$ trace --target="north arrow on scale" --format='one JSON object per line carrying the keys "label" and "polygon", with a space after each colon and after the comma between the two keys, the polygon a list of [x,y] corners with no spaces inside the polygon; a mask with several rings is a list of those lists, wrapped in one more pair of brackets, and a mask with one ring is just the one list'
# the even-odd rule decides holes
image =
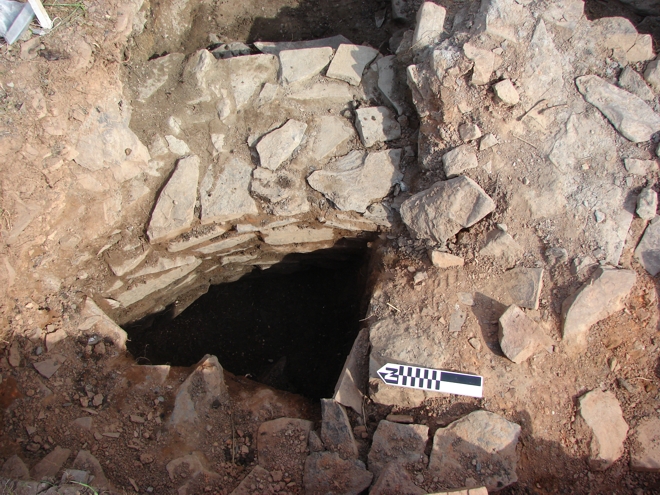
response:
{"label": "north arrow on scale", "polygon": [[479,398],[483,396],[483,377],[476,375],[467,374],[399,364],[388,363],[379,369],[377,373],[385,384],[408,388],[470,396]]}

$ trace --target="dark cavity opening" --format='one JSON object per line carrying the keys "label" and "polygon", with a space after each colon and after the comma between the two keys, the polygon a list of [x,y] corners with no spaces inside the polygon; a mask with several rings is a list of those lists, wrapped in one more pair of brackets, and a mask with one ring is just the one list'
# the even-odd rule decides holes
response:
{"label": "dark cavity opening", "polygon": [[237,375],[244,375],[272,387],[300,394],[313,399],[331,397],[346,358],[358,333],[368,300],[366,296],[368,255],[365,243],[348,248],[324,250],[302,255],[290,255],[267,270],[256,269],[236,282],[211,286],[208,292],[175,318],[171,318],[172,308],[125,326],[129,337],[128,348],[140,364],[168,364],[176,366],[192,366],[206,354],[215,355],[226,370]]}

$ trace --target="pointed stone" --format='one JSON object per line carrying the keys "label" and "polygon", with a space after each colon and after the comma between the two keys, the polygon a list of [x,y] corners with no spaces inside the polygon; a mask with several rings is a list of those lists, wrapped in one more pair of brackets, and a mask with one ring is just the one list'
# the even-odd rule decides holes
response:
{"label": "pointed stone", "polygon": [[160,194],[150,220],[147,234],[151,243],[161,242],[175,237],[189,228],[194,218],[194,209],[197,198],[197,191],[200,161],[198,157],[194,155],[179,160],[173,173]]}
{"label": "pointed stone", "polygon": [[563,339],[571,353],[577,353],[586,349],[588,332],[592,325],[623,309],[624,305],[623,301],[632,289],[636,280],[635,271],[598,267],[589,281],[573,295],[564,301],[562,305],[563,323]]}
{"label": "pointed stone", "polygon": [[352,428],[345,410],[342,405],[332,399],[321,399],[322,417],[322,421],[321,438],[325,445],[327,450],[338,453],[342,459],[358,458],[358,449],[353,435]]}
{"label": "pointed stone", "polygon": [[589,465],[592,470],[604,471],[623,455],[625,441],[629,427],[623,418],[623,414],[618,401],[613,393],[609,391],[594,390],[580,397],[580,414],[592,432],[592,438],[590,444],[590,454]]}
{"label": "pointed stone", "polygon": [[101,489],[111,489],[112,487],[105,475],[100,463],[89,451],[84,450],[80,450],[77,455],[73,463],[73,468],[86,471],[93,475],[93,479],[90,483],[91,486]]}
{"label": "pointed stone", "polygon": [[53,376],[66,360],[65,356],[58,354],[50,356],[52,357],[43,361],[33,363],[34,368],[43,376],[48,379],[49,379]]}
{"label": "pointed stone", "polygon": [[479,48],[470,43],[465,43],[463,47],[464,53],[466,57],[474,62],[473,71],[471,79],[471,83],[474,85],[482,85],[486,84],[490,81],[493,70],[494,70],[495,58],[494,54],[489,50]]}

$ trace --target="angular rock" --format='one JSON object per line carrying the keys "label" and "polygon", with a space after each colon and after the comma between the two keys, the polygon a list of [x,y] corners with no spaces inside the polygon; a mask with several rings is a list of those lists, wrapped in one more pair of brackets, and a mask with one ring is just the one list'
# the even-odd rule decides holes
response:
{"label": "angular rock", "polygon": [[631,448],[630,461],[630,468],[635,471],[660,472],[660,418],[656,417],[648,417],[640,420],[635,428],[632,437],[633,440]]}
{"label": "angular rock", "polygon": [[13,480],[30,480],[30,473],[28,468],[24,462],[16,455],[13,455],[5,461],[0,470],[0,477],[7,478]]}
{"label": "angular rock", "polygon": [[660,272],[660,217],[656,216],[649,224],[646,229],[642,238],[635,251],[635,256],[650,275],[655,276]]}
{"label": "angular rock", "polygon": [[260,425],[257,435],[258,464],[269,471],[280,471],[287,472],[296,484],[300,485],[303,480],[303,464],[307,455],[308,443],[313,426],[312,422],[307,420],[287,418],[278,419],[264,422]]}
{"label": "angular rock", "polygon": [[520,97],[518,92],[515,88],[512,82],[509,79],[505,79],[493,85],[493,89],[497,97],[504,105],[511,106],[516,105],[520,101]]}
{"label": "angular rock", "polygon": [[459,135],[461,139],[465,142],[472,141],[477,139],[481,137],[481,131],[477,125],[470,123],[464,123],[459,126]]}
{"label": "angular rock", "polygon": [[395,108],[396,112],[400,115],[404,113],[407,107],[406,101],[406,92],[408,88],[405,85],[405,77],[398,69],[396,55],[384,56],[377,61],[378,77],[378,87],[389,103]]}
{"label": "angular rock", "polygon": [[644,73],[644,78],[649,85],[651,86],[656,93],[660,91],[660,57],[648,64]]}
{"label": "angular rock", "polygon": [[402,174],[398,168],[401,156],[401,150],[388,150],[373,152],[366,155],[362,152],[355,150],[347,155],[329,164],[322,170],[313,172],[307,179],[310,186],[323,194],[341,210],[364,213],[369,205],[383,199],[390,191],[392,187],[402,179]]}
{"label": "angular rock", "polygon": [[624,166],[628,172],[634,175],[642,176],[646,176],[650,173],[654,172],[658,170],[658,163],[654,160],[645,160],[630,158],[625,158],[624,161]]}
{"label": "angular rock", "polygon": [[428,426],[415,424],[410,425],[391,422],[386,420],[381,420],[374,434],[372,444],[368,456],[368,465],[371,472],[377,477],[389,462],[395,461],[406,463],[414,463],[424,459],[424,452],[428,438]]}
{"label": "angular rock", "polygon": [[267,83],[276,83],[279,66],[277,57],[269,54],[263,54],[261,55],[251,55],[231,58],[223,60],[218,60],[216,63],[220,70],[229,75],[230,83],[232,90],[237,111],[242,110],[249,102],[255,94]]}
{"label": "angular rock", "polygon": [[344,143],[354,135],[353,127],[345,120],[339,117],[333,116],[321,116],[319,119],[318,128],[312,146],[312,156],[318,161],[332,155],[338,147]]}
{"label": "angular rock", "polygon": [[264,241],[268,244],[277,246],[300,243],[307,243],[327,241],[334,239],[334,230],[327,228],[314,229],[312,228],[305,228],[295,225],[291,225],[282,228],[262,230]]}
{"label": "angular rock", "polygon": [[631,68],[627,66],[625,66],[621,73],[618,80],[618,85],[622,88],[644,100],[649,101],[653,100],[654,96],[653,92],[646,83],[641,75]]}
{"label": "angular rock", "polygon": [[287,95],[287,98],[299,101],[307,101],[314,102],[318,101],[333,102],[348,102],[352,101],[353,97],[350,87],[343,83],[329,82],[324,81],[305,88],[295,91]]}
{"label": "angular rock", "polygon": [[90,480],[90,474],[88,471],[73,469],[65,469],[61,479],[60,484],[72,483],[83,484],[88,484]]}
{"label": "angular rock", "polygon": [[185,156],[190,153],[190,149],[184,141],[179,139],[174,136],[170,135],[166,135],[165,138],[168,144],[169,151],[178,156]]}
{"label": "angular rock", "polygon": [[43,361],[33,363],[34,368],[43,376],[48,379],[49,379],[53,376],[66,360],[65,356],[58,354],[50,356],[52,357]]}
{"label": "angular rock", "polygon": [[[517,481],[516,467],[517,463],[516,447],[521,431],[520,426],[488,411],[478,410],[452,423],[445,428],[440,428],[435,432],[429,467],[429,471],[443,480],[444,484],[451,486],[462,486],[468,476],[477,482],[476,484],[483,485],[490,491],[500,490]],[[490,466],[488,470],[480,469],[486,465]],[[468,458],[472,462],[464,462]]]}
{"label": "angular rock", "polygon": [[370,491],[370,495],[426,495],[426,491],[416,486],[412,481],[407,471],[397,461],[392,461],[385,466],[381,471]]}
{"label": "angular rock", "polygon": [[562,305],[563,323],[563,339],[570,351],[576,353],[584,350],[587,345],[587,335],[591,326],[600,321],[619,311],[624,307],[623,300],[633,288],[636,280],[635,272],[631,270],[619,270],[610,268],[598,267],[588,282],[573,295],[566,299]]}
{"label": "angular rock", "polygon": [[261,166],[271,170],[277,170],[284,162],[290,158],[293,153],[302,141],[308,124],[291,119],[286,122],[283,126],[269,133],[262,137],[256,147],[258,152]]}
{"label": "angular rock", "polygon": [[279,54],[281,69],[281,79],[284,84],[289,84],[306,80],[318,74],[327,66],[331,59],[333,54],[333,49],[329,47],[320,47],[316,48],[309,48],[294,50],[283,50]]}
{"label": "angular rock", "polygon": [[151,216],[147,232],[150,242],[154,243],[168,240],[180,234],[189,228],[194,218],[194,209],[197,198],[197,188],[199,177],[200,159],[194,155],[179,160],[172,175],[158,197],[155,207]]}
{"label": "angular rock", "polygon": [[156,278],[146,281],[145,283],[139,284],[117,296],[116,299],[123,307],[128,307],[142,300],[151,294],[160,290],[179,280],[194,270],[201,264],[201,260],[197,260],[189,265],[188,264],[170,271]]}
{"label": "angular rock", "polygon": [[579,90],[588,102],[596,106],[622,135],[633,142],[641,142],[648,141],[654,133],[660,131],[660,118],[642,99],[615,86],[594,75],[577,77],[576,83]]}
{"label": "angular rock", "polygon": [[174,80],[179,67],[184,59],[186,55],[178,53],[172,53],[167,55],[148,61],[142,69],[138,71],[138,75],[140,82],[138,89],[138,101],[143,102],[150,98],[157,91],[170,80]]}
{"label": "angular rock", "polygon": [[488,256],[499,259],[507,266],[514,266],[524,253],[523,249],[514,239],[511,235],[498,229],[494,229],[487,234],[486,243],[483,248],[479,251],[479,255],[484,256]]}
{"label": "angular rock", "polygon": [[252,487],[261,486],[268,486],[273,478],[272,478],[270,472],[257,464],[252,470],[231,493],[230,495],[253,495],[254,491]]}
{"label": "angular rock", "polygon": [[648,187],[643,189],[638,196],[636,211],[637,215],[644,220],[652,220],[656,215],[658,204],[658,197],[656,192]]}
{"label": "angular rock", "polygon": [[167,250],[172,253],[179,252],[190,248],[202,243],[220,236],[228,230],[226,226],[220,225],[211,225],[198,231],[186,234],[182,240],[177,241],[173,241],[168,244]]}
{"label": "angular rock", "polygon": [[37,463],[31,470],[31,477],[35,480],[40,481],[46,478],[56,477],[60,470],[71,454],[71,450],[62,448],[57,445],[53,450]]}
{"label": "angular rock", "polygon": [[202,247],[196,249],[195,251],[207,255],[230,249],[256,239],[256,234],[252,233],[246,233],[226,238]]}
{"label": "angular rock", "polygon": [[358,455],[358,449],[353,434],[352,428],[345,410],[341,404],[332,399],[321,399],[322,419],[321,438],[327,450],[338,453],[342,459],[348,459],[353,458],[357,459]]}
{"label": "angular rock", "polygon": [[463,144],[443,155],[442,160],[445,173],[448,179],[458,176],[463,172],[478,167],[478,160],[473,147],[467,144]]}
{"label": "angular rock", "polygon": [[610,391],[593,390],[580,397],[580,414],[593,433],[590,445],[590,454],[589,465],[592,470],[604,471],[623,455],[624,443],[629,427],[623,418],[623,414],[616,396]]}
{"label": "angular rock", "polygon": [[606,17],[593,21],[591,26],[592,36],[606,48],[613,49],[618,49],[625,53],[631,49],[637,40],[638,34],[633,24],[627,19],[623,17]]}
{"label": "angular rock", "polygon": [[251,48],[247,45],[243,43],[239,42],[232,42],[230,43],[225,43],[213,49],[211,52],[215,57],[217,59],[224,59],[239,56],[246,55],[250,55],[252,52]]}
{"label": "angular rock", "polygon": [[482,85],[486,84],[490,81],[491,75],[494,69],[495,58],[493,53],[489,50],[479,48],[470,43],[464,43],[463,50],[466,57],[474,62],[473,71],[471,82],[474,85]]}
{"label": "angular rock", "polygon": [[449,180],[437,182],[428,189],[412,196],[403,203],[400,210],[402,219],[412,234],[419,239],[429,239],[442,244],[462,229],[472,226],[495,209],[495,203],[471,178],[460,176]]}
{"label": "angular rock", "polygon": [[352,408],[356,413],[361,414],[363,409],[364,397],[364,385],[368,378],[369,333],[367,329],[363,329],[359,333],[346,360],[335,389],[333,399],[346,407]]}
{"label": "angular rock", "polygon": [[351,44],[351,41],[341,35],[336,35],[336,36],[320,39],[290,42],[255,42],[254,45],[261,52],[275,55],[279,55],[280,52],[284,50],[294,50],[311,48],[328,47],[336,51],[341,44]]}
{"label": "angular rock", "polygon": [[354,86],[360,85],[363,73],[366,66],[375,59],[379,52],[375,49],[367,46],[342,44],[338,48],[326,73],[326,77],[342,80]]}
{"label": "angular rock", "polygon": [[418,11],[416,17],[416,26],[413,35],[412,43],[415,50],[419,50],[431,46],[437,42],[444,30],[444,25],[446,14],[445,8],[432,2],[423,2]]}
{"label": "angular rock", "polygon": [[500,39],[504,39],[516,43],[519,41],[519,27],[523,25],[531,17],[526,8],[513,0],[485,0],[481,2],[481,7],[474,26],[474,31],[479,34],[484,33]]}
{"label": "angular rock", "polygon": [[237,156],[231,156],[223,163],[221,162],[209,167],[200,185],[201,209],[201,220],[204,225],[213,222],[222,222],[236,219],[246,215],[254,215],[258,213],[258,209],[256,203],[249,193],[249,186],[253,169],[252,165]]}
{"label": "angular rock", "polygon": [[481,151],[483,151],[492,147],[498,144],[499,144],[499,142],[496,136],[492,134],[489,133],[484,136],[483,137],[480,142],[479,149]]}
{"label": "angular rock", "polygon": [[500,346],[504,354],[512,361],[519,364],[531,357],[547,339],[541,328],[516,305],[511,305],[499,319],[499,338]]}
{"label": "angular rock", "polygon": [[227,388],[224,381],[224,372],[216,357],[207,355],[202,358],[193,371],[180,386],[177,391],[172,412],[167,423],[168,427],[180,432],[184,432],[200,428],[201,421],[208,421],[207,416],[213,411],[219,410],[222,405],[228,403],[229,399]]}
{"label": "angular rock", "polygon": [[430,255],[431,261],[433,265],[439,268],[447,268],[457,266],[464,266],[464,259],[458,256],[452,255],[452,254],[435,250],[432,250]]}
{"label": "angular rock", "polygon": [[581,20],[584,14],[584,2],[581,0],[557,0],[549,5],[547,9],[543,12],[542,16],[545,21],[546,22],[571,31],[575,30],[579,21]]}
{"label": "angular rock", "polygon": [[113,488],[106,477],[99,461],[88,451],[84,450],[80,450],[73,462],[73,468],[80,470],[86,471],[93,475],[93,479],[90,483],[91,486],[102,489],[108,489]]}
{"label": "angular rock", "polygon": [[566,64],[565,57],[556,48],[543,20],[540,20],[537,24],[529,46],[526,50],[525,54],[523,75],[520,80],[524,101],[531,106],[536,104],[540,99],[546,99],[554,104],[558,100],[563,101],[564,93],[563,88],[564,84],[562,67]]}
{"label": "angular rock", "polygon": [[373,478],[373,474],[366,470],[362,462],[354,459],[344,460],[336,453],[323,452],[310,454],[305,462],[304,475],[304,493],[311,495],[318,495],[325,494],[358,495],[369,487]]}
{"label": "angular rock", "polygon": [[140,270],[132,274],[127,277],[129,280],[134,278],[151,275],[169,270],[193,263],[197,259],[193,256],[182,256],[180,257],[170,258],[162,257],[157,259],[156,262],[144,267]]}
{"label": "angular rock", "polygon": [[401,128],[394,115],[388,108],[382,107],[366,107],[356,110],[356,117],[355,126],[365,147],[369,148],[377,143],[393,140],[401,137]]}
{"label": "angular rock", "polygon": [[127,336],[126,332],[104,313],[94,302],[90,297],[87,297],[81,313],[81,318],[84,321],[79,325],[78,330],[84,332],[92,330],[100,337],[110,339],[119,350],[125,350],[126,346]]}
{"label": "angular rock", "polygon": [[110,253],[106,256],[106,260],[111,270],[116,276],[121,277],[136,268],[147,256],[151,251],[151,247],[144,249],[136,250],[137,255],[135,256],[125,257],[126,253],[122,251],[118,251]]}

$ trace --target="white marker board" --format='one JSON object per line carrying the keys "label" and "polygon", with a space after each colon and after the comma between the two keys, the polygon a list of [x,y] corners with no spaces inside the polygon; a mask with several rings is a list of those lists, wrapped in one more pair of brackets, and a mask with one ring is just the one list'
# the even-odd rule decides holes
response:
{"label": "white marker board", "polygon": [[386,384],[390,385],[436,392],[449,393],[479,398],[483,397],[483,377],[476,375],[466,374],[420,367],[389,363],[380,368],[377,372],[380,377]]}

